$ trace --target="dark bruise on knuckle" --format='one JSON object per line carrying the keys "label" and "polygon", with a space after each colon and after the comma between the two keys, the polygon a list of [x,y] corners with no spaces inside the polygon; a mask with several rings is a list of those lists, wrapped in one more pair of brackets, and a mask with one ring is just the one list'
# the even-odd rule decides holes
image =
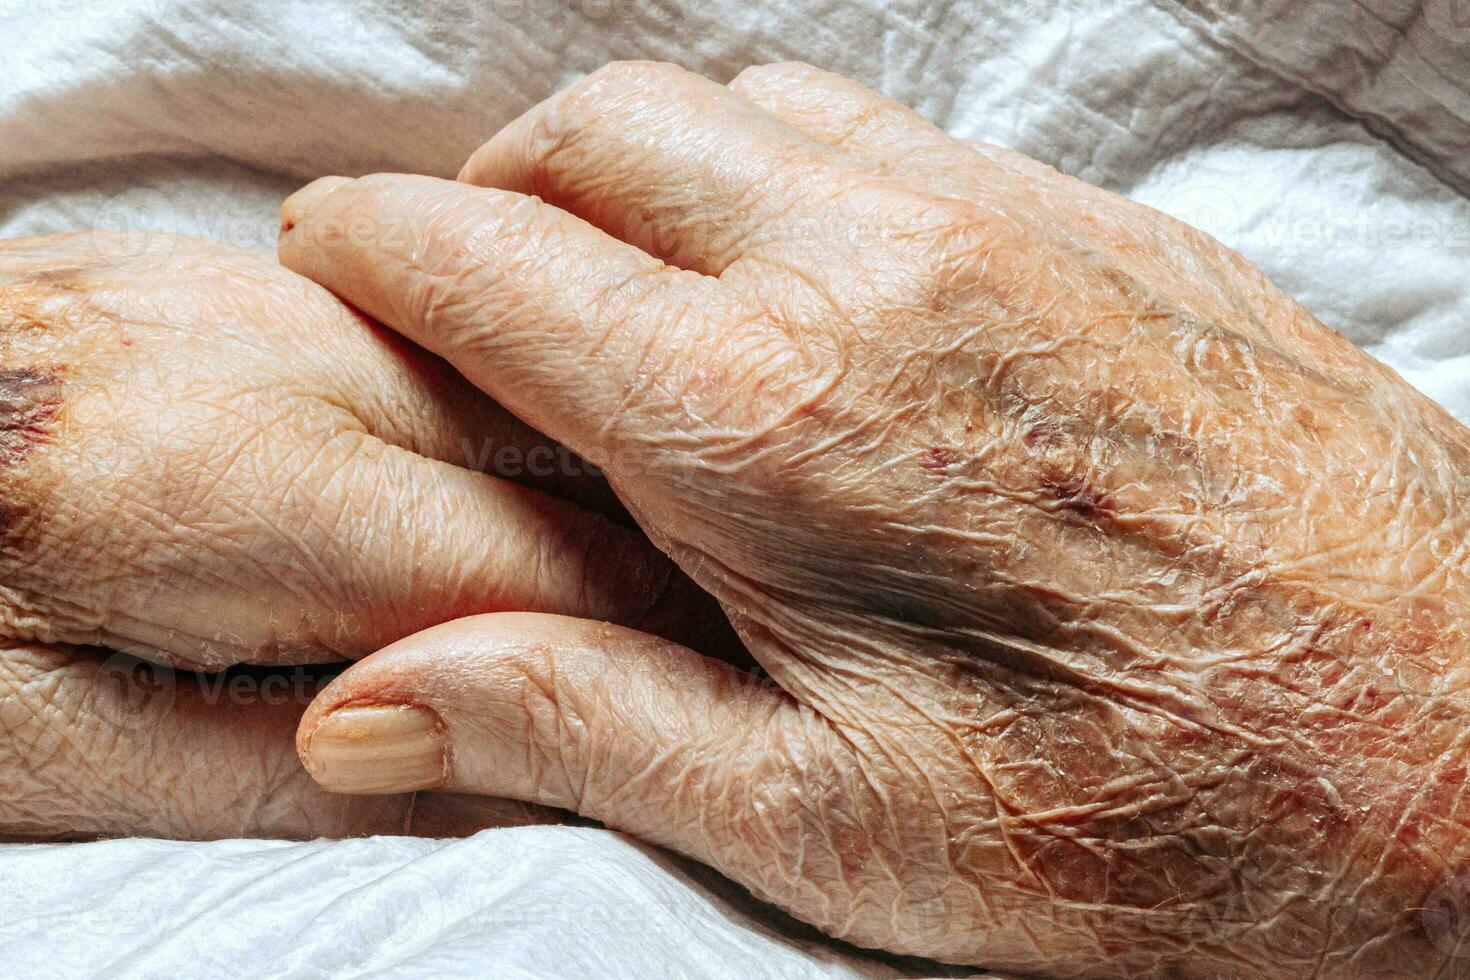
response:
{"label": "dark bruise on knuckle", "polygon": [[[37,448],[50,439],[63,401],[63,380],[59,368],[0,368],[0,488],[4,488],[3,478],[22,463]],[[0,536],[21,518],[21,508],[0,489]]]}
{"label": "dark bruise on knuckle", "polygon": [[0,469],[10,468],[22,462],[34,448],[47,441],[62,403],[63,382],[60,371],[55,368],[0,368]]}

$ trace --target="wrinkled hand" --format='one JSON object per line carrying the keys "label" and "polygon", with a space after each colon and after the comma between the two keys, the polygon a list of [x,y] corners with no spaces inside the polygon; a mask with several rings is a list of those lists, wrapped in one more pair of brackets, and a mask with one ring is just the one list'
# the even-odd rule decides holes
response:
{"label": "wrinkled hand", "polygon": [[1425,915],[1470,858],[1465,641],[1470,609],[1466,562],[1470,435],[1447,415],[1318,321],[1221,245],[1161,215],[999,149],[963,144],[859,86],[799,65],[750,70],[727,89],[670,67],[629,63],[604,69],[516,121],[477,152],[456,183],[401,175],[318,182],[285,204],[282,261],[438,353],[529,423],[579,451],[608,459],[608,478],[653,540],[720,600],[774,686],[637,632],[547,616],[469,618],[397,644],[350,668],[312,706],[298,736],[306,763],[327,787],[368,790],[385,755],[398,765],[398,789],[434,786],[556,803],[697,856],[829,933],[871,946],[996,967],[1099,976],[1463,975],[1457,937]]}
{"label": "wrinkled hand", "polygon": [[[712,608],[636,530],[617,525],[593,508],[614,506],[604,485],[574,458],[515,420],[438,360],[380,329],[313,284],[260,257],[191,239],[96,234],[0,243],[0,778],[0,836],[140,832],[174,835],[345,833],[404,827],[402,811],[329,799],[299,774],[290,734],[314,690],[304,676],[287,673],[241,700],[228,685],[154,672],[79,646],[105,647],[177,666],[213,670],[237,663],[301,664],[359,656],[409,633],[465,613],[528,609],[601,617],[675,634],[699,607]],[[499,462],[559,493],[582,498],[589,508],[480,472]]]}

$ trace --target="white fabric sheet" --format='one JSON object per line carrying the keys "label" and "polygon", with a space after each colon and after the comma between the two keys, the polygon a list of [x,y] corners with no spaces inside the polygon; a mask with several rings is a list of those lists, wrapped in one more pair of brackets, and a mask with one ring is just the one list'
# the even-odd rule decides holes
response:
{"label": "white fabric sheet", "polygon": [[[800,58],[850,75],[908,102],[957,134],[999,142],[1194,222],[1243,252],[1327,321],[1387,361],[1464,420],[1470,420],[1470,110],[1470,8],[1465,0],[1401,0],[1345,5],[1323,0],[1045,0],[1041,2],[671,0],[0,0],[0,236],[101,227],[180,230],[271,251],[279,198],[311,176],[393,170],[452,175],[467,154],[502,123],[581,74],[617,57],[671,60],[724,81],[745,64]],[[10,975],[458,975],[604,977],[896,976],[924,973],[922,964],[880,962],[814,939],[713,876],[605,832],[562,827],[491,831],[456,844],[387,838],[343,842],[171,844],[137,839],[67,847],[0,847],[0,934]]]}

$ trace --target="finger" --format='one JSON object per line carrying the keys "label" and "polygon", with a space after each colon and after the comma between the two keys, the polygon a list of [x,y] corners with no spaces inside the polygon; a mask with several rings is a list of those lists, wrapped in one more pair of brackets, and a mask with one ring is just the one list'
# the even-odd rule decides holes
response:
{"label": "finger", "polygon": [[557,208],[519,194],[415,176],[378,175],[335,187],[323,196],[308,188],[309,211],[294,197],[284,204],[280,260],[448,361],[485,392],[537,429],[610,472],[639,464],[655,433],[682,431],[713,409],[690,398],[728,398],[726,386],[691,383],[696,375],[718,372],[738,376],[742,364],[782,340],[759,323],[736,332],[720,328],[734,317],[736,305],[718,281],[668,266]]}
{"label": "finger", "polygon": [[370,435],[420,455],[539,489],[627,522],[626,513],[595,467],[523,422],[473,386],[450,365],[347,306],[299,276],[290,276],[298,305],[308,303],[317,308],[301,318],[307,322],[351,321],[344,330],[320,332],[331,340],[312,352],[331,367],[324,375],[334,397]]}
{"label": "finger", "polygon": [[[558,498],[390,446],[360,432],[260,442],[252,454],[218,467],[214,485],[183,490],[193,501],[166,501],[163,512],[182,515],[171,530],[177,545],[140,554],[130,576],[113,580],[95,600],[105,614],[96,631],[63,637],[155,658],[158,650],[169,654],[168,662],[215,670],[238,662],[315,663],[357,657],[431,625],[474,613],[519,609],[582,615],[656,629],[707,649],[729,647],[729,631],[714,602],[689,582],[638,532]],[[127,550],[127,536],[159,503],[153,500],[128,503],[114,524],[108,553]],[[252,487],[285,486],[285,497],[262,509]],[[290,480],[257,479],[252,470],[293,474]],[[219,514],[233,515],[224,534],[218,524]],[[163,477],[147,484],[172,494]]]}
{"label": "finger", "polygon": [[825,822],[833,807],[856,807],[861,790],[850,748],[825,721],[768,683],[655,637],[596,623],[547,616],[504,614],[450,623],[396,644],[355,665],[325,689],[302,720],[297,742],[304,763],[322,785],[340,792],[371,793],[429,788],[498,795],[563,807],[708,862],[757,892],[814,921],[831,911],[821,892],[844,879],[843,854],[819,846],[834,830]]}
{"label": "finger", "polygon": [[[1120,208],[1135,211],[1139,206],[1121,197],[1062,174],[1055,169],[1014,150],[974,140],[964,140],[953,137],[906,106],[842,76],[800,63],[793,62],[749,67],[732,80],[729,87],[744,98],[813,139],[880,166],[887,172],[902,174],[905,181],[930,192],[980,203],[1000,199],[1048,207],[1043,189],[1063,190],[1068,200],[1084,199],[1096,208],[1088,217],[1090,226],[1110,236],[1127,235],[1131,222],[1118,219]],[[1059,215],[1053,226],[1065,225]]]}
{"label": "finger", "polygon": [[[347,397],[369,434],[421,456],[530,487],[576,503],[625,524],[632,524],[624,508],[597,468],[561,444],[532,428],[475,388],[447,362],[414,349],[415,372],[383,371],[371,379],[363,377]],[[390,351],[411,347],[403,338],[370,321],[365,321],[364,337]]]}
{"label": "finger", "polygon": [[855,157],[875,162],[919,185],[968,197],[1013,173],[1036,177],[1056,171],[1015,151],[978,142],[958,140],[902,104],[842,76],[801,63],[793,62],[747,67],[728,84],[731,90],[814,140],[833,146]]}
{"label": "finger", "polygon": [[[205,240],[160,236],[140,244],[118,234],[96,233],[0,241],[0,329],[0,345],[8,362],[104,363],[113,374],[130,370],[88,334],[95,323],[113,324],[128,317],[167,327],[172,344],[138,359],[137,367],[118,377],[120,390],[181,390],[180,379],[169,374],[167,356],[201,336],[252,361],[227,358],[222,371],[211,364],[190,365],[195,384],[210,381],[212,369],[237,384],[240,377],[276,378],[282,391],[300,390],[304,400],[338,406],[344,423],[424,456],[488,472],[614,513],[618,510],[607,487],[591,469],[474,388],[453,368],[344,304],[317,285],[253,254]],[[70,316],[82,294],[91,298],[93,318]],[[547,451],[558,457],[556,466],[545,462]],[[44,343],[28,349],[38,336]]]}
{"label": "finger", "polygon": [[514,610],[580,616],[648,630],[721,657],[745,656],[715,600],[694,585],[636,529],[616,524],[600,514],[536,491],[369,441],[344,466],[344,476],[310,504],[325,533],[345,509],[365,506],[371,518],[363,528],[321,534],[339,591],[331,608],[353,610],[357,615],[333,620],[346,626],[334,649],[354,658],[433,625],[472,614]]}
{"label": "finger", "polygon": [[512,122],[476,151],[459,174],[464,182],[536,195],[673,264],[715,276],[740,259],[797,233],[803,222],[824,211],[838,186],[865,175],[867,168],[849,156],[809,138],[720,85],[671,65],[642,62],[611,63]]}
{"label": "finger", "polygon": [[[1319,360],[1325,356],[1322,345],[1283,330],[1265,331],[1257,322],[1280,321],[1279,310],[1287,298],[1246,260],[1194,228],[1125,197],[1067,175],[1016,151],[978,141],[954,138],[907,107],[846,78],[797,62],[746,68],[729,84],[732,90],[810,137],[902,175],[913,186],[984,205],[999,200],[1012,213],[1033,212],[1052,236],[1076,236],[1082,249],[1104,247],[1119,267],[1143,282],[1171,283],[1179,296],[1186,298],[1195,315],[1228,319],[1257,339],[1304,358]],[[1224,274],[1241,284],[1227,296],[1206,285]]]}
{"label": "finger", "polygon": [[[214,670],[239,662],[320,662],[359,656],[446,618],[512,608],[585,615],[661,631],[702,648],[715,636],[734,647],[714,602],[690,584],[640,534],[568,503],[383,442],[373,431],[422,451],[437,448],[423,424],[447,420],[446,395],[377,347],[371,334],[325,318],[346,315],[324,290],[263,263],[227,251],[197,265],[196,296],[156,271],[130,278],[124,289],[139,291],[135,315],[183,318],[225,333],[250,334],[252,323],[240,324],[241,287],[222,288],[219,279],[238,279],[267,295],[249,298],[306,326],[284,336],[302,362],[280,397],[215,399],[191,394],[156,422],[119,426],[118,400],[132,390],[166,391],[167,351],[143,360],[120,384],[73,384],[71,375],[20,372],[7,407],[20,442],[0,463],[7,487],[0,523],[0,577],[5,585],[4,627],[13,638],[100,646],[178,665]],[[571,459],[528,452],[521,464],[553,474]],[[490,400],[460,380],[467,417]],[[379,373],[413,379],[396,385],[378,379]],[[312,397],[288,397],[299,382]],[[421,410],[426,420],[394,419]]]}
{"label": "finger", "polygon": [[200,839],[244,836],[301,839],[383,833],[460,836],[491,826],[558,820],[558,815],[535,806],[487,798],[480,801],[434,793],[351,799],[323,791],[299,768],[292,734],[319,682],[303,671],[243,673],[213,677],[171,672],[124,656],[59,646],[13,645],[0,649],[0,839],[61,839],[129,835]]}

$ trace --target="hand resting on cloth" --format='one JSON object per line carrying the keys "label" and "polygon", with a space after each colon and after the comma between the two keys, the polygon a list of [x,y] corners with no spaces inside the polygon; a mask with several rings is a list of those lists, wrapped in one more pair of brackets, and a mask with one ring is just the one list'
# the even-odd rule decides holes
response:
{"label": "hand resting on cloth", "polygon": [[1422,911],[1470,860],[1467,795],[1470,433],[1206,235],[1004,150],[959,142],[862,87],[799,65],[752,69],[726,88],[665,65],[614,64],[556,96],[497,134],[465,165],[460,182],[392,175],[314,183],[283,205],[282,261],[434,352],[531,425],[606,465],[610,482],[652,540],[723,605],[771,684],[647,634],[576,619],[516,613],[469,618],[387,646],[329,685],[301,723],[299,748],[322,785],[351,792],[440,788],[555,803],[702,859],[799,917],[859,944],[987,966],[1092,976],[1463,975],[1457,935],[1428,928]]}
{"label": "hand resting on cloth", "polygon": [[[352,801],[322,793],[300,770],[291,734],[316,688],[303,672],[240,678],[177,676],[108,652],[123,651],[158,663],[212,671],[235,664],[303,664],[354,658],[444,619],[476,612],[532,609],[606,618],[668,634],[698,624],[692,643],[719,635],[717,609],[638,533],[602,515],[616,504],[589,468],[513,418],[436,359],[366,320],[319,287],[264,258],[195,239],[97,234],[0,242],[0,836],[31,838],[130,833],[176,837],[281,836],[477,829],[505,814],[441,799]],[[538,483],[539,491],[492,475],[498,461]],[[559,449],[560,465],[528,465]]]}

